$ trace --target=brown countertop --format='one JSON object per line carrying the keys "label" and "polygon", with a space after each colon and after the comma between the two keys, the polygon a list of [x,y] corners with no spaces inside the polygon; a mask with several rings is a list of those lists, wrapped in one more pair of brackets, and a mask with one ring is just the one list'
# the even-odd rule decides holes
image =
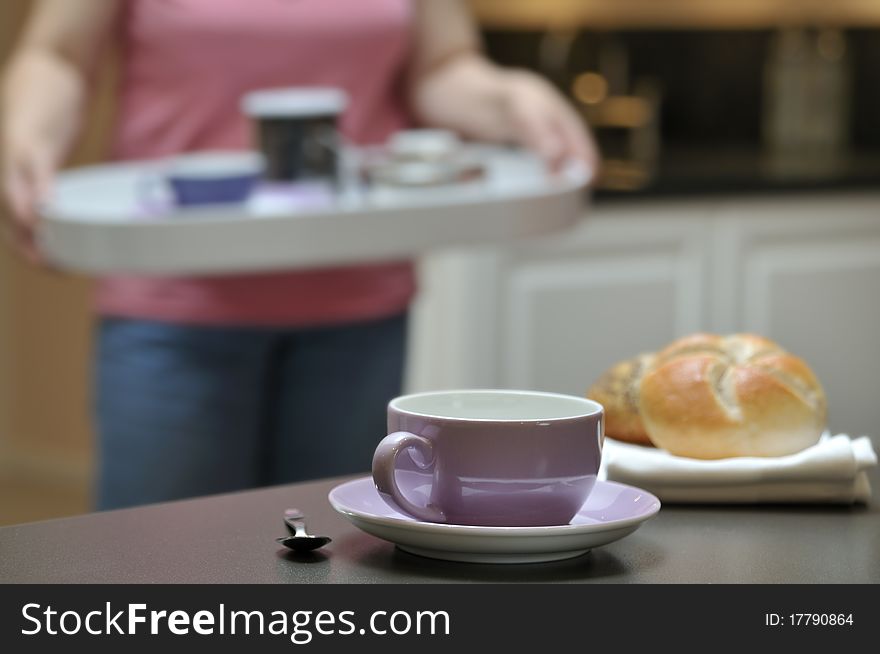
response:
{"label": "brown countertop", "polygon": [[[175,583],[401,583],[478,582],[819,583],[880,582],[880,502],[875,498],[869,507],[795,506],[727,507],[668,506],[631,536],[575,559],[555,563],[520,565],[459,564],[422,558],[399,551],[392,544],[362,533],[333,511],[325,496],[341,479],[334,479],[284,486],[0,528],[0,583]],[[299,560],[275,543],[274,537],[284,535],[281,512],[292,505],[307,511],[310,532],[332,536],[333,542],[314,557]],[[880,475],[875,468],[872,473],[873,488],[880,488]]]}

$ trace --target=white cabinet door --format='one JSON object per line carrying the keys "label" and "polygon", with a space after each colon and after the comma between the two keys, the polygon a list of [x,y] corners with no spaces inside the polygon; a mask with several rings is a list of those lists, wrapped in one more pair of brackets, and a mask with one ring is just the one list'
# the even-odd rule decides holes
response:
{"label": "white cabinet door", "polygon": [[424,258],[419,265],[419,294],[411,310],[406,380],[406,387],[409,392],[456,388],[488,388],[500,385],[495,373],[497,365],[497,282],[501,257],[500,250],[491,248],[443,251]]}
{"label": "white cabinet door", "polygon": [[801,196],[748,203],[730,203],[719,219],[716,235],[716,270],[713,315],[718,331],[752,331],[766,335],[809,362],[824,385],[829,401],[829,428],[862,435],[880,433],[880,229],[880,196],[824,195],[820,197]]}
{"label": "white cabinet door", "polygon": [[415,311],[410,388],[487,387],[530,388],[580,394],[613,362],[663,345],[681,335],[703,330],[721,333],[752,331],[768,336],[809,362],[823,383],[829,398],[831,430],[880,435],[880,194],[796,195],[776,197],[719,199],[705,202],[661,202],[629,203],[595,208],[580,226],[564,235],[502,250],[437,255],[425,265],[425,292]]}
{"label": "white cabinet door", "polygon": [[501,260],[497,277],[497,348],[495,376],[502,387],[526,388],[580,394],[613,362],[644,351],[657,349],[676,336],[701,329],[705,323],[707,254],[706,246],[711,210],[701,203],[630,205],[597,209],[576,231],[510,253]]}

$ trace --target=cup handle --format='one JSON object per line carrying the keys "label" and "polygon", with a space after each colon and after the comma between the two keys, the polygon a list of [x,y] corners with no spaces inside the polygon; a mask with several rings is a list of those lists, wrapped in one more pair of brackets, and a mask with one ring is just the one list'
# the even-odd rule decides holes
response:
{"label": "cup handle", "polygon": [[377,490],[384,501],[392,507],[423,521],[442,523],[448,522],[446,516],[439,508],[432,506],[418,506],[407,499],[400,490],[395,479],[396,460],[400,453],[411,447],[418,451],[425,462],[424,467],[428,467],[433,461],[433,447],[430,440],[409,432],[400,431],[390,434],[381,441],[374,454],[372,465],[372,475]]}

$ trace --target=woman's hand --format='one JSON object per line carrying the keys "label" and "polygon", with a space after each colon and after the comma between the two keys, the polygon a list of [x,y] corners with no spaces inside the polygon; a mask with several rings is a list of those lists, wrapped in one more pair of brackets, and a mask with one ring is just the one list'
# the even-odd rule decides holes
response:
{"label": "woman's hand", "polygon": [[0,198],[6,206],[6,219],[1,226],[25,257],[36,264],[42,262],[35,240],[39,204],[48,194],[57,168],[74,144],[89,90],[89,79],[121,7],[118,0],[92,0],[82,3],[65,0],[41,0],[34,6],[29,20],[3,75],[0,135]]}
{"label": "woman's hand", "polygon": [[28,262],[35,264],[44,263],[36,243],[35,234],[39,218],[38,205],[49,192],[55,172],[55,168],[53,148],[43,146],[36,140],[17,139],[12,135],[7,135],[0,146],[1,157],[0,162],[0,181],[2,181],[2,197],[5,207],[5,222],[3,226],[7,237]]}
{"label": "woman's hand", "polygon": [[408,77],[408,95],[411,109],[418,121],[425,125],[454,130],[465,137],[483,141],[516,143],[534,149],[556,170],[569,159],[578,160],[592,172],[596,169],[600,156],[583,120],[567,100],[548,82],[532,72],[499,67],[487,60],[481,52],[479,35],[464,0],[421,0],[416,6],[414,50]]}
{"label": "woman's hand", "polygon": [[528,71],[500,69],[496,74],[500,76],[499,87],[499,104],[501,121],[510,139],[535,151],[556,171],[569,160],[579,161],[593,172],[600,162],[597,148],[583,120],[567,100],[549,83],[539,76]]}
{"label": "woman's hand", "polygon": [[598,151],[585,123],[572,106],[548,81],[529,71],[503,68],[492,64],[476,51],[466,51],[458,53],[413,81],[411,106],[417,118],[426,125],[451,129],[468,138],[485,141],[514,143],[533,149],[556,171],[569,160],[578,161],[590,171],[595,171],[599,162]]}

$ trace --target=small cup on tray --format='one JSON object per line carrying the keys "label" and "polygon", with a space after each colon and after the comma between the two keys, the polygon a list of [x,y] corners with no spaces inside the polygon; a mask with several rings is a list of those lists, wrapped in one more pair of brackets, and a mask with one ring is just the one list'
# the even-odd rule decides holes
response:
{"label": "small cup on tray", "polygon": [[292,87],[258,90],[246,94],[241,101],[242,110],[253,121],[255,145],[267,161],[264,179],[255,196],[254,209],[262,210],[324,207],[331,203],[344,182],[345,154],[338,123],[348,104],[348,97],[344,90],[332,87]]}

